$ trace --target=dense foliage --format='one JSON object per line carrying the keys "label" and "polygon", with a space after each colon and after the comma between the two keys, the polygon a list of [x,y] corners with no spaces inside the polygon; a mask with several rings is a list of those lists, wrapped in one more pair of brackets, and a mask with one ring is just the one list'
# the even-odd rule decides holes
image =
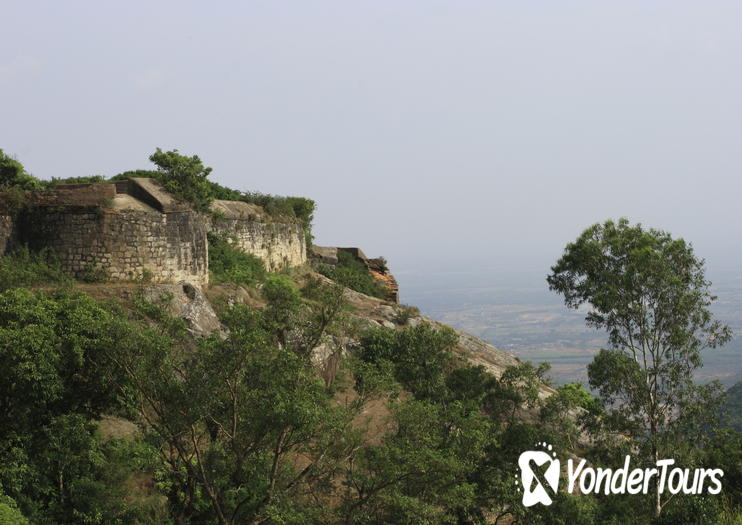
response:
{"label": "dense foliage", "polygon": [[64,270],[52,251],[48,250],[34,252],[23,246],[0,258],[0,291],[23,286],[32,286],[44,284],[68,284],[72,282],[71,278]]}
{"label": "dense foliage", "polygon": [[[707,440],[709,429],[718,426],[718,410],[723,398],[723,391],[718,381],[700,385],[694,383],[694,372],[702,365],[701,350],[722,345],[732,337],[730,328],[715,320],[709,307],[715,298],[709,291],[710,283],[705,277],[704,262],[683,239],[674,239],[666,232],[631,224],[625,219],[593,225],[582,233],[575,242],[569,244],[547,278],[550,288],[564,296],[565,305],[575,309],[588,304],[587,324],[608,333],[608,348],[600,350],[588,368],[589,383],[599,394],[609,413],[606,423],[610,429],[631,437],[640,457],[650,464],[667,457],[676,457],[686,451],[689,457],[688,443],[697,445]],[[661,496],[659,483],[655,483],[654,514],[658,517],[673,498]]]}
{"label": "dense foliage", "polygon": [[42,183],[37,179],[28,173],[19,161],[6,154],[0,148],[0,189],[17,188],[24,190],[42,189]]}
{"label": "dense foliage", "polygon": [[725,423],[735,430],[742,432],[742,382],[738,382],[730,388],[727,391],[725,400],[722,406],[722,417],[726,418]]}
{"label": "dense foliage", "polygon": [[239,250],[232,245],[226,237],[209,232],[208,236],[209,252],[209,269],[211,282],[216,284],[228,282],[243,285],[251,286],[264,279],[266,274],[265,266],[262,260],[255,256]]}
{"label": "dense foliage", "polygon": [[92,175],[90,176],[85,176],[61,178],[52,177],[52,179],[48,181],[42,181],[46,189],[53,189],[61,185],[74,184],[82,184],[101,183],[106,182],[106,178],[101,175]]}
{"label": "dense foliage", "polygon": [[305,231],[305,238],[306,246],[309,247],[313,243],[312,226],[315,208],[315,201],[303,197],[281,196],[263,194],[256,192],[246,192],[240,194],[239,198],[234,199],[262,206],[269,215],[276,217],[291,217],[295,218],[301,222]]}
{"label": "dense foliage", "polygon": [[127,345],[135,345],[141,330],[134,330],[86,295],[69,292],[36,294],[17,288],[0,294],[0,358],[3,362],[0,377],[0,492],[20,508],[23,514],[34,523],[130,523],[134,516],[129,511],[115,464],[114,451],[121,444],[101,441],[97,436],[94,421],[103,414],[116,411],[119,406],[116,391],[127,386],[126,378],[105,358],[105,353]]}
{"label": "dense foliage", "polygon": [[42,188],[42,182],[26,172],[26,170],[20,162],[6,154],[0,148],[0,209],[2,209],[4,215],[15,215],[26,205],[29,191]]}
{"label": "dense foliage", "polygon": [[154,170],[144,170],[128,171],[115,176],[110,180],[119,180],[134,177],[146,177],[153,178],[159,181],[165,189],[172,193],[179,199],[192,205],[197,211],[208,212],[211,203],[215,198],[211,190],[211,182],[207,179],[213,168],[204,166],[198,155],[189,156],[180,154],[178,150],[164,151],[158,148],[148,159],[158,168]]}
{"label": "dense foliage", "polygon": [[[169,317],[162,304],[136,299],[128,310],[98,303],[85,294],[68,291],[35,294],[21,289],[0,292],[0,450],[0,514],[21,523],[112,523],[451,524],[490,523],[650,523],[652,511],[651,497],[557,496],[553,506],[523,508],[514,478],[519,454],[540,440],[554,443],[561,454],[585,446],[578,434],[601,426],[603,407],[578,384],[563,385],[545,401],[540,394],[548,367],[524,363],[507,369],[497,378],[480,366],[472,366],[452,352],[458,339],[452,330],[424,325],[399,329],[371,328],[359,333],[357,346],[347,357],[331,348],[355,331],[341,288],[310,280],[300,289],[285,275],[267,275],[261,288],[266,305],[262,310],[236,303],[219,311],[229,336],[194,340],[181,320]],[[742,475],[739,434],[717,434],[716,438],[675,455],[683,461],[724,467],[729,494],[738,498]],[[731,522],[740,503],[737,499],[678,496],[663,514],[663,523]],[[620,465],[622,445],[598,440],[593,448],[581,450],[597,465]],[[139,430],[117,437],[100,433],[103,413],[135,421]],[[335,370],[313,364],[312,350],[321,344],[334,356]],[[563,417],[581,409],[583,418]]]}
{"label": "dense foliage", "polygon": [[[706,314],[707,287],[700,264],[683,243],[621,223],[591,229],[555,267],[551,284],[568,297],[568,305],[591,304],[590,322],[610,329],[610,347],[598,354],[589,371],[598,400],[577,383],[558,386],[545,397],[548,366],[523,363],[493,373],[454,351],[460,342],[454,330],[424,323],[391,329],[359,322],[345,298],[344,285],[371,293],[368,271],[344,251],[331,277],[341,284],[330,285],[305,277],[300,288],[287,274],[268,274],[260,261],[234,249],[225,237],[209,236],[212,280],[246,285],[263,306],[257,309],[232,298],[217,308],[225,332],[195,339],[183,320],[168,315],[169,296],[151,303],[136,294],[124,304],[103,304],[74,289],[50,253],[33,254],[24,249],[0,259],[0,501],[0,524],[328,524],[359,525],[506,524],[739,524],[742,519],[742,434],[717,427],[715,387],[693,385],[685,375],[697,365],[705,327],[727,332]],[[520,453],[543,441],[553,444],[562,461],[576,454],[598,467],[621,467],[626,453],[649,466],[656,448],[685,468],[700,466],[724,469],[724,492],[719,497],[676,495],[656,518],[654,495],[555,495],[552,506],[523,507],[516,477]],[[656,345],[668,344],[688,362],[643,371],[621,356],[632,348],[623,344],[621,319],[631,324],[648,304],[663,306],[662,297],[646,300],[658,285],[678,304],[661,315],[695,313],[688,322],[673,324],[671,334]],[[667,371],[672,375],[661,385],[674,388],[680,403],[661,419],[661,433],[646,435],[638,423],[648,397],[636,380]],[[416,311],[400,307],[394,319],[403,326]],[[61,287],[58,291],[31,291],[21,287]],[[602,279],[604,284],[593,288],[590,279]]]}
{"label": "dense foliage", "polygon": [[343,250],[337,250],[338,263],[334,265],[321,264],[317,266],[317,271],[336,282],[356,291],[373,297],[384,298],[388,292],[379,282],[370,275],[367,269],[362,263],[355,259],[351,253]]}

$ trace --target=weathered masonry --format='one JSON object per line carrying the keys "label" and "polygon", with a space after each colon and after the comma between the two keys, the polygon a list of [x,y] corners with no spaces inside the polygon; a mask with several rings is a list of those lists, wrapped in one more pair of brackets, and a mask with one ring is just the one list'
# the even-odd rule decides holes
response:
{"label": "weathered masonry", "polygon": [[264,261],[267,269],[273,271],[288,267],[299,266],[307,262],[307,252],[303,227],[299,222],[291,218],[282,219],[268,217],[260,206],[243,202],[218,200],[213,202],[211,207],[214,215],[211,219],[211,232],[223,234],[241,251],[255,255]]}
{"label": "weathered masonry", "polygon": [[388,267],[385,258],[368,258],[360,248],[354,247],[327,247],[314,245],[309,248],[309,257],[319,263],[334,266],[338,264],[338,252],[340,251],[348,253],[357,261],[363,265],[372,277],[378,281],[387,291],[385,298],[388,301],[399,303],[399,287],[395,278]]}
{"label": "weathered masonry", "polygon": [[149,279],[153,282],[189,282],[201,285],[208,284],[208,248],[207,233],[212,229],[227,236],[240,249],[263,259],[269,269],[275,270],[307,262],[303,227],[295,221],[274,221],[265,214],[260,207],[238,202],[220,201],[214,203],[216,219],[197,212],[165,191],[153,179],[133,178],[115,183],[100,183],[62,186],[54,190],[35,192],[28,207],[15,218],[0,216],[0,252],[4,253],[14,246],[27,244],[31,249],[52,248],[67,271],[80,278],[90,271],[102,271],[111,280]]}

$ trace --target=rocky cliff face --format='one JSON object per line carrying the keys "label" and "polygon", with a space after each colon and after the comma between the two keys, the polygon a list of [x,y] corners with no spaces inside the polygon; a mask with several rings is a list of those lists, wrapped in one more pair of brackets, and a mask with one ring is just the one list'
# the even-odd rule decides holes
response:
{"label": "rocky cliff face", "polygon": [[161,284],[148,286],[142,290],[142,296],[146,301],[164,306],[170,315],[183,319],[186,323],[188,330],[196,337],[207,337],[213,334],[223,336],[226,332],[211,304],[202,291],[188,282],[181,284]]}

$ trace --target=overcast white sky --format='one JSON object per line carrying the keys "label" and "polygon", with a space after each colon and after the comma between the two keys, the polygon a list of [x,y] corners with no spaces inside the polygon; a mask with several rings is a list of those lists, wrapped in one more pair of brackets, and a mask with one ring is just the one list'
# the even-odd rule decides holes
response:
{"label": "overcast white sky", "polygon": [[106,174],[150,166],[146,158],[157,146],[199,156],[214,169],[213,180],[244,190],[307,196],[317,200],[316,237],[320,244],[361,246],[370,256],[385,255],[400,276],[442,271],[490,270],[501,276],[522,269],[541,280],[566,243],[592,222],[623,215],[689,239],[713,268],[736,268],[742,252],[741,182],[742,148],[742,1],[462,1],[146,2],[122,2],[3,2],[0,38],[0,147],[19,158],[33,174],[42,178]]}

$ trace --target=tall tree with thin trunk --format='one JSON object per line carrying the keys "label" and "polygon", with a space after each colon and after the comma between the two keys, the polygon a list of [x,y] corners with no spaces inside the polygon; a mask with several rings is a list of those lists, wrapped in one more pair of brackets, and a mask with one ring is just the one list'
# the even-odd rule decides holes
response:
{"label": "tall tree with thin trunk", "polygon": [[[588,368],[589,384],[598,391],[616,429],[632,437],[646,459],[653,463],[665,456],[672,457],[677,443],[691,439],[690,428],[701,429],[697,420],[713,413],[720,390],[716,384],[700,386],[693,383],[693,372],[700,367],[702,350],[724,344],[731,338],[731,328],[714,319],[709,307],[716,298],[709,291],[710,282],[705,277],[704,262],[683,239],[674,239],[666,232],[631,224],[623,218],[616,222],[611,220],[588,227],[574,243],[569,243],[547,278],[551,290],[563,295],[566,306],[576,309],[587,305],[586,324],[608,332],[608,348],[600,350]],[[670,498],[664,500],[656,486],[653,511],[658,517]],[[696,414],[691,426],[685,414]]]}

